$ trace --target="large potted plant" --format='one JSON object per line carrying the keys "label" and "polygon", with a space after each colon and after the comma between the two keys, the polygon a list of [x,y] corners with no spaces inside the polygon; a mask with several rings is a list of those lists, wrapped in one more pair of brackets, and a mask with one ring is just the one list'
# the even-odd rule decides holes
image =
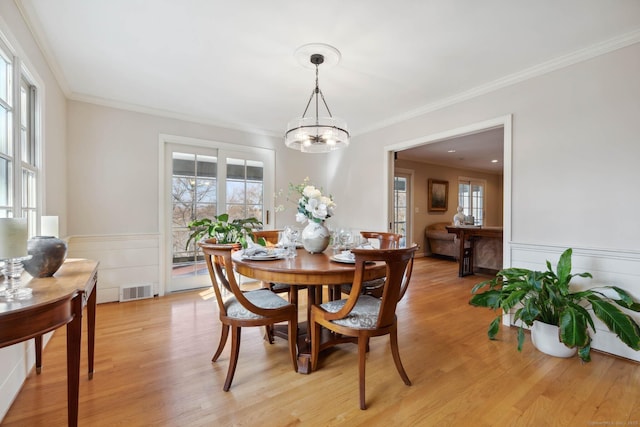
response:
{"label": "large potted plant", "polygon": [[[639,312],[640,306],[626,291],[615,286],[603,286],[580,291],[573,291],[570,287],[570,281],[574,277],[592,278],[590,273],[571,274],[571,264],[572,248],[562,252],[555,271],[547,260],[547,271],[536,271],[519,268],[510,268],[499,271],[493,279],[481,282],[472,289],[473,295],[469,303],[475,306],[486,307],[506,313],[515,308],[513,318],[515,322],[521,321],[518,331],[518,351],[522,349],[524,338],[523,324],[533,328],[535,321],[558,327],[559,332],[558,339],[568,348],[576,347],[580,358],[584,361],[590,361],[590,342],[589,327],[595,334],[595,327],[589,309],[625,344],[635,350],[640,350],[640,328],[631,316],[624,312],[621,308]],[[501,313],[491,323],[488,330],[489,339],[494,339],[500,327]]]}
{"label": "large potted plant", "polygon": [[186,248],[193,240],[198,241],[204,238],[214,239],[216,244],[239,244],[243,247],[247,247],[249,238],[253,239],[253,230],[262,227],[262,222],[253,217],[229,221],[229,216],[226,212],[211,218],[205,218],[192,221],[187,225],[192,231],[186,243]]}

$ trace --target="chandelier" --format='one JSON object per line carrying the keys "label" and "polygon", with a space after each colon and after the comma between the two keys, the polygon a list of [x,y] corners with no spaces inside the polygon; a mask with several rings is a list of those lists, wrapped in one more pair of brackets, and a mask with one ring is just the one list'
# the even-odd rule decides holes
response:
{"label": "chandelier", "polygon": [[[349,146],[350,135],[345,121],[332,116],[323,94],[319,87],[318,78],[319,65],[324,63],[326,54],[332,55],[332,62],[337,63],[340,54],[336,49],[327,45],[314,44],[303,46],[297,50],[297,54],[303,54],[312,48],[324,53],[312,53],[308,61],[315,66],[316,74],[315,86],[303,112],[302,117],[294,119],[288,123],[285,139],[286,146],[307,153],[323,153]],[[320,98],[329,116],[319,116],[319,102]],[[306,117],[307,112],[313,100],[315,105],[315,116]]]}

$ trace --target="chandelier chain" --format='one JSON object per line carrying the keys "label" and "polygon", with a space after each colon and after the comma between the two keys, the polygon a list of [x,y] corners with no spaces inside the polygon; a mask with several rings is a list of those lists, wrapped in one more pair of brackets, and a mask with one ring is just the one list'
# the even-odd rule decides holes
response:
{"label": "chandelier chain", "polygon": [[316,122],[318,119],[318,99],[317,95],[319,93],[323,103],[329,115],[329,117],[333,117],[327,103],[321,90],[319,87],[319,64],[315,64],[316,69],[316,73],[315,88],[313,89],[310,97],[303,112],[302,117],[306,117],[307,112],[310,104],[315,95],[316,98],[315,103],[316,116],[315,114]]}

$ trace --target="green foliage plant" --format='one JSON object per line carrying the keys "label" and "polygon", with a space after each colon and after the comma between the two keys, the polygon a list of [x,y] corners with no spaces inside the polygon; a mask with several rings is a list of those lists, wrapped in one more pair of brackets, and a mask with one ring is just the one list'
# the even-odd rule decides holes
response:
{"label": "green foliage plant", "polygon": [[[586,362],[590,361],[591,338],[588,331],[589,327],[595,334],[595,326],[588,308],[625,344],[635,350],[640,350],[640,328],[633,318],[619,308],[640,312],[640,305],[625,291],[615,286],[603,286],[580,291],[571,291],[570,282],[573,277],[593,278],[590,273],[571,274],[571,261],[572,251],[570,247],[561,254],[554,273],[550,261],[546,262],[547,270],[542,272],[519,268],[510,268],[499,271],[494,278],[477,284],[472,290],[471,305],[489,308],[506,313],[516,308],[513,318],[516,323],[520,320],[518,332],[518,351],[521,351],[524,340],[523,324],[531,328],[535,320],[560,327],[560,341],[570,348],[577,347],[579,357]],[[500,327],[502,312],[491,322],[488,331],[489,338],[494,339]]]}
{"label": "green foliage plant", "polygon": [[[214,238],[218,244],[230,244],[237,243],[246,248],[248,243],[248,238],[253,239],[253,230],[261,228],[263,224],[257,218],[253,217],[229,221],[229,216],[226,212],[211,218],[205,218],[191,221],[188,225],[192,232],[189,237],[185,246],[188,248],[191,241],[198,241],[204,238]],[[265,245],[264,241],[259,243]]]}

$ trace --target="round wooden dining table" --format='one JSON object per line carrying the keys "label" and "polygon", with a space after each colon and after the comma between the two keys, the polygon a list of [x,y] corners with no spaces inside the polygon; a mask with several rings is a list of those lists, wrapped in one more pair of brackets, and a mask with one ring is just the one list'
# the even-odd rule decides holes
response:
{"label": "round wooden dining table", "polygon": [[[329,298],[340,298],[340,289],[338,285],[352,283],[354,279],[355,264],[333,261],[330,250],[322,253],[311,254],[303,249],[297,249],[296,257],[287,259],[255,260],[243,257],[243,251],[236,251],[232,256],[235,268],[240,275],[268,283],[282,283],[292,286],[291,292],[297,292],[297,287],[305,287],[308,291],[307,316],[306,322],[299,322],[298,345],[298,373],[309,373],[311,352],[309,334],[311,305],[322,303],[324,285],[329,287]],[[384,262],[376,262],[365,266],[364,281],[384,277],[386,272],[386,266]],[[286,337],[286,328],[276,328],[276,335]]]}

